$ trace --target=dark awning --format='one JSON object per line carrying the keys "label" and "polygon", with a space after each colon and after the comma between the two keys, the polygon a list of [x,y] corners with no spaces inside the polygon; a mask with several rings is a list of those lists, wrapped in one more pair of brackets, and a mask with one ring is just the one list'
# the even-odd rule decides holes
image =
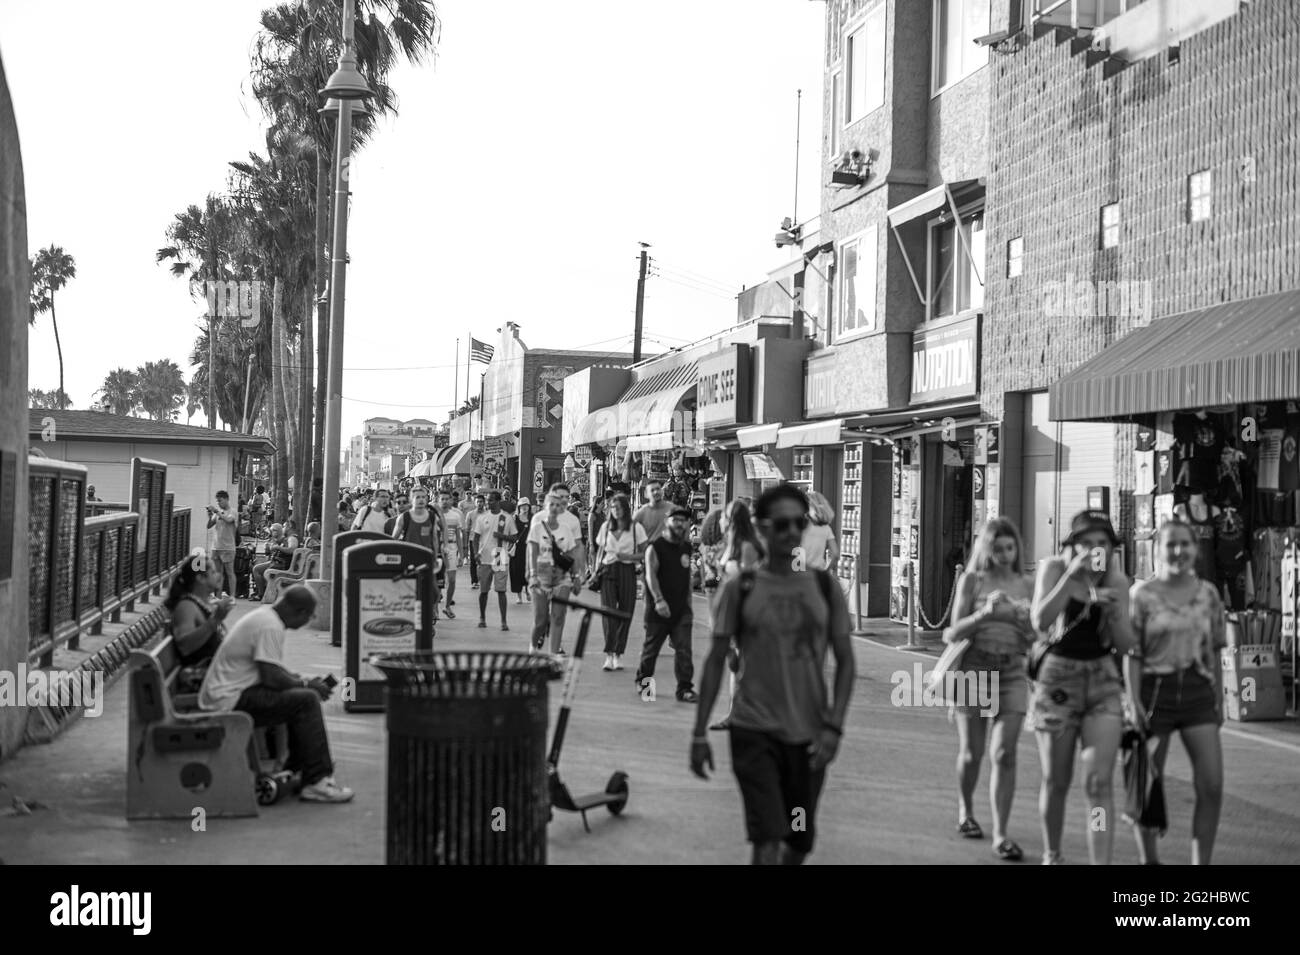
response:
{"label": "dark awning", "polygon": [[1049,417],[1055,421],[1122,419],[1157,412],[1300,398],[1300,289],[1232,302],[1161,319],[1132,332],[1050,386]]}

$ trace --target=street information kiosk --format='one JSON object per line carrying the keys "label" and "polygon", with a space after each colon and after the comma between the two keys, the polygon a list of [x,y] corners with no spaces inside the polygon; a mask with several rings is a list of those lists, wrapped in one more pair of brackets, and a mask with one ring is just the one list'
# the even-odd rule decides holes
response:
{"label": "street information kiosk", "polygon": [[434,555],[429,548],[387,539],[357,543],[343,551],[344,600],[343,607],[343,630],[346,648],[346,673],[354,692],[343,695],[344,709],[350,712],[382,712],[386,677],[368,662],[377,655],[399,654],[432,649],[436,604],[430,599],[433,594]]}

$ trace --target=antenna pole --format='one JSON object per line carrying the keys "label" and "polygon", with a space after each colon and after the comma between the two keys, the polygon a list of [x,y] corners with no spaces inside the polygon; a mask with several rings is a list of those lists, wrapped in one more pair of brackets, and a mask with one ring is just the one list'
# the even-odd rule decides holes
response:
{"label": "antenna pole", "polygon": [[798,208],[798,186],[801,115],[801,89],[797,90],[796,146],[794,192],[794,211],[793,224],[796,229],[799,224],[798,216],[797,212]]}

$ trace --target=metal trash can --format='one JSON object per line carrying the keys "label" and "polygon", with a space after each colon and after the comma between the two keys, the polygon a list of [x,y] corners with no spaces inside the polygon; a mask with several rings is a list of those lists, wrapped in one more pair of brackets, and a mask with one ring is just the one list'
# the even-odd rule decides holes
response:
{"label": "metal trash can", "polygon": [[546,864],[546,828],[550,815],[546,760],[549,682],[563,675],[563,665],[549,657],[516,653],[420,651],[376,657],[370,662],[384,674],[388,740],[387,777],[386,861],[388,865],[523,864]]}

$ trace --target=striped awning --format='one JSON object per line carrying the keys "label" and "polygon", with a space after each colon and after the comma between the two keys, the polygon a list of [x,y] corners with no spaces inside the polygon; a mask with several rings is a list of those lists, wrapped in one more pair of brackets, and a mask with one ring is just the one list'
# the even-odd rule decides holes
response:
{"label": "striped awning", "polygon": [[1050,386],[1049,418],[1054,421],[1112,420],[1159,412],[1300,398],[1300,289],[1282,293],[1231,302],[1158,320],[1127,335]]}
{"label": "striped awning", "polygon": [[459,473],[471,473],[468,464],[472,441],[437,449],[433,452],[432,456],[416,465],[408,474],[412,477],[434,477]]}
{"label": "striped awning", "polygon": [[607,443],[622,439],[644,438],[641,444],[653,444],[667,448],[683,446],[693,440],[694,414],[686,405],[692,405],[698,373],[696,364],[692,362],[652,376],[633,385],[615,405],[594,411],[581,418],[575,430],[574,445]]}

